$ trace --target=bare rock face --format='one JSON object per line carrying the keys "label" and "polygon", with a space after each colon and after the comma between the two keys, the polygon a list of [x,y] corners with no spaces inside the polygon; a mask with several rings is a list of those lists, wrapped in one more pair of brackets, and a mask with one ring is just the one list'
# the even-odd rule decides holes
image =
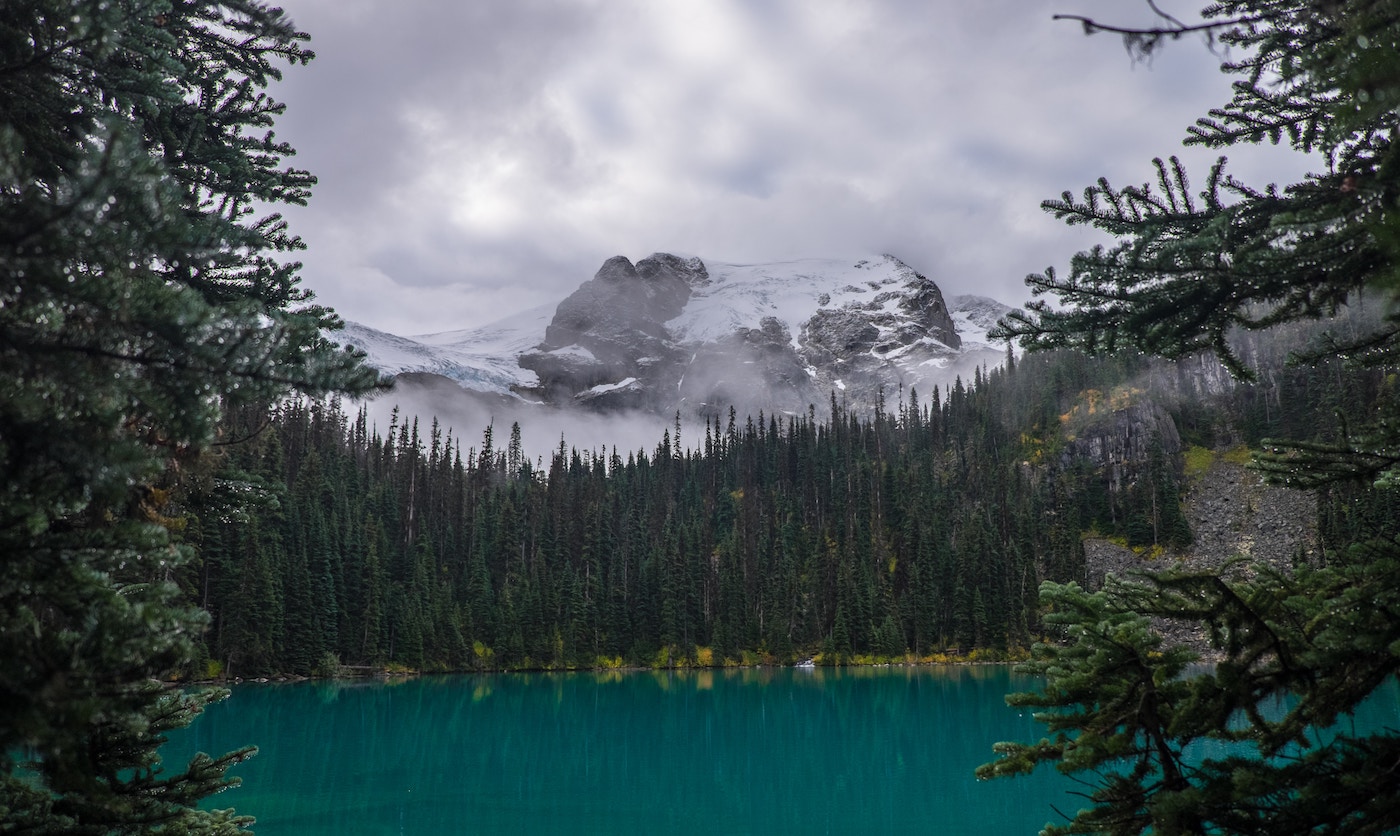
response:
{"label": "bare rock face", "polygon": [[816,388],[809,367],[794,347],[786,327],[777,318],[765,317],[757,329],[741,328],[717,341],[695,345],[676,387],[683,407],[694,414],[721,417],[731,406],[740,414],[756,414],[760,411],[797,413],[805,411],[809,404],[821,402],[824,396]]}
{"label": "bare rock face", "polygon": [[593,350],[593,345],[628,347],[639,337],[662,341],[669,339],[663,323],[681,313],[691,293],[690,281],[707,277],[704,265],[697,259],[686,260],[667,254],[655,254],[634,265],[625,256],[616,256],[607,260],[591,281],[586,282],[562,302],[546,332],[544,346],[557,348],[577,343]]}
{"label": "bare rock face", "polygon": [[1135,481],[1139,473],[1145,470],[1154,453],[1174,460],[1182,450],[1181,440],[1174,421],[1168,412],[1154,400],[1143,398],[1120,408],[1091,417],[1075,428],[1074,438],[1066,444],[1061,454],[1061,463],[1066,466],[1074,460],[1086,460],[1107,473],[1109,489],[1116,492]]}
{"label": "bare rock face", "polygon": [[545,340],[533,351],[521,355],[519,365],[536,373],[540,380],[539,394],[549,401],[560,402],[583,396],[579,399],[601,409],[616,401],[617,407],[636,408],[656,384],[648,370],[676,363],[676,350],[663,323],[681,313],[691,294],[691,286],[709,281],[705,267],[699,259],[685,259],[667,254],[655,254],[634,264],[622,255],[608,259],[595,275],[561,303],[546,330]]}
{"label": "bare rock face", "polygon": [[819,311],[803,325],[802,341],[806,349],[816,358],[831,361],[871,351],[880,335],[879,329],[862,311],[849,309]]}
{"label": "bare rock face", "polygon": [[896,344],[889,346],[889,351],[901,346],[910,346],[926,338],[932,338],[953,349],[959,349],[962,342],[940,290],[934,282],[909,268],[911,283],[898,302],[899,309],[907,315],[915,327],[902,329],[899,333]]}

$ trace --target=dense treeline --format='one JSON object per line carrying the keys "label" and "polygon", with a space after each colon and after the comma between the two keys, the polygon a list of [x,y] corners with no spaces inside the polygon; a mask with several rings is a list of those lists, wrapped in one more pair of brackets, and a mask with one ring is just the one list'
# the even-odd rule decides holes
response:
{"label": "dense treeline", "polygon": [[1026,644],[1037,631],[1036,596],[1041,579],[1076,579],[1082,572],[1081,532],[1093,528],[1140,538],[1183,528],[1158,525],[1163,515],[1180,517],[1175,465],[1160,458],[1127,490],[1107,491],[1100,474],[1085,466],[1059,466],[1054,454],[1063,414],[1088,386],[1110,386],[1137,372],[1130,361],[1098,361],[1068,354],[1029,357],[923,400],[911,391],[889,409],[858,417],[833,400],[821,415],[736,417],[705,429],[703,439],[683,445],[668,432],[652,452],[580,452],[561,444],[548,462],[532,463],[522,452],[518,428],[504,443],[488,427],[479,448],[397,416],[383,435],[332,403],[292,401],[268,412],[245,410],[231,421],[216,477],[192,478],[190,539],[199,544],[203,565],[184,583],[214,617],[207,638],[209,657],[231,675],[315,671],[333,663],[451,669],[618,664],[714,664],[758,655],[787,660],[820,652],[827,659],[1012,649]]}

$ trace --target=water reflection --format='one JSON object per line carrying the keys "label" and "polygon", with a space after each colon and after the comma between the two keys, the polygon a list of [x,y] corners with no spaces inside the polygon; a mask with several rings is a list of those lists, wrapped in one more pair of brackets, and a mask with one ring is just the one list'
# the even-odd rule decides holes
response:
{"label": "water reflection", "polygon": [[195,748],[218,752],[249,740],[261,746],[261,755],[240,769],[246,785],[216,802],[256,815],[260,835],[362,832],[447,833],[758,833],[1033,833],[1054,816],[1049,804],[1074,807],[1062,778],[1049,773],[1012,781],[977,783],[971,769],[990,758],[993,741],[1041,736],[1030,716],[1004,706],[1004,693],[1030,684],[1000,666],[941,668],[762,669],[461,676],[412,680],[393,684],[347,683],[241,686],[167,751],[182,758]]}

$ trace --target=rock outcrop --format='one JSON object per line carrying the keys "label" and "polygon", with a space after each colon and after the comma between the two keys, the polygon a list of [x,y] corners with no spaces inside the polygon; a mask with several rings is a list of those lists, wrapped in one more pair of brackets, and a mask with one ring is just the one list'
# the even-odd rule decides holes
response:
{"label": "rock outcrop", "polygon": [[[694,286],[709,282],[705,267],[699,259],[686,259],[659,253],[634,264],[622,255],[607,260],[594,277],[561,302],[538,348],[519,357],[519,365],[536,373],[541,381],[536,394],[550,401],[562,401],[582,395],[584,399],[632,407],[656,383],[650,371],[675,364],[677,350],[664,324],[682,312]],[[646,379],[647,385],[632,385]]]}
{"label": "rock outcrop", "polygon": [[808,364],[795,348],[783,322],[773,317],[764,317],[757,328],[741,328],[717,340],[692,346],[677,386],[679,401],[688,411],[698,414],[716,415],[732,406],[747,414],[761,409],[771,412],[803,412],[809,404],[823,401],[824,395],[817,388]]}
{"label": "rock outcrop", "polygon": [[1061,452],[1061,464],[1065,467],[1076,461],[1086,461],[1106,474],[1109,491],[1120,491],[1135,481],[1156,454],[1174,462],[1183,449],[1175,422],[1167,411],[1154,399],[1139,395],[1132,402],[1112,411],[1100,411],[1090,417],[1078,419],[1073,435]]}

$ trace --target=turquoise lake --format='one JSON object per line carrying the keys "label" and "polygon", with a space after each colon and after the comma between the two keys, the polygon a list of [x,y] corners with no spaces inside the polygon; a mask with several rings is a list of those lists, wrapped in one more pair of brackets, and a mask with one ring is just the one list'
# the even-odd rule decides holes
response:
{"label": "turquoise lake", "polygon": [[[161,750],[169,760],[182,764],[196,749],[218,754],[254,742],[261,754],[234,770],[245,783],[212,801],[257,817],[258,834],[667,834],[1030,834],[1080,807],[1074,782],[1045,768],[1029,777],[978,783],[973,768],[991,758],[994,741],[1040,739],[1044,727],[1003,702],[1007,691],[1030,689],[1037,681],[1002,666],[959,667],[717,670],[713,671],[468,675],[390,681],[241,685]],[[1348,722],[1363,730],[1400,726],[1400,684],[1387,682]]]}
{"label": "turquoise lake", "polygon": [[977,782],[972,769],[993,757],[992,742],[1041,736],[1041,726],[1003,703],[1005,693],[1034,684],[1003,666],[466,675],[383,682],[244,684],[171,741],[161,753],[180,764],[195,750],[223,752],[249,742],[260,746],[260,755],[233,770],[245,783],[212,800],[256,817],[258,834],[582,834],[853,833],[1033,834],[1060,809],[1077,810],[1069,780],[1050,772],[1013,780]]}

